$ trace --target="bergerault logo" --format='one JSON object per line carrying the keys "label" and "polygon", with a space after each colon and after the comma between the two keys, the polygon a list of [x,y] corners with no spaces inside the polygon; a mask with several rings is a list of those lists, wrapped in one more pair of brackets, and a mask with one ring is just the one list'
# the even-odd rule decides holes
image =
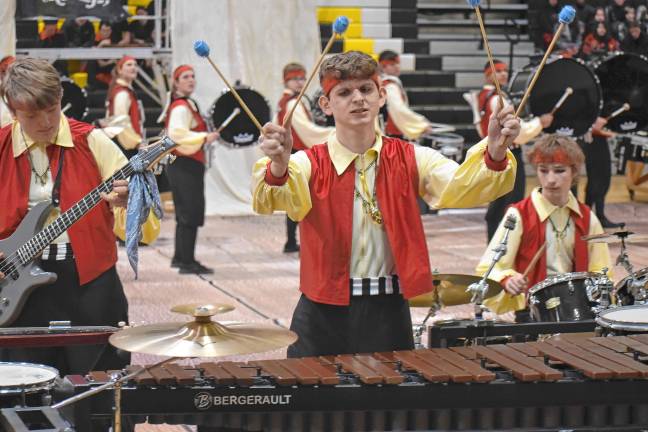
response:
{"label": "bergerault logo", "polygon": [[194,397],[194,406],[199,410],[207,410],[214,406],[231,406],[235,405],[242,406],[271,405],[289,405],[292,395],[288,394],[278,395],[232,395],[214,396],[207,392],[199,392]]}

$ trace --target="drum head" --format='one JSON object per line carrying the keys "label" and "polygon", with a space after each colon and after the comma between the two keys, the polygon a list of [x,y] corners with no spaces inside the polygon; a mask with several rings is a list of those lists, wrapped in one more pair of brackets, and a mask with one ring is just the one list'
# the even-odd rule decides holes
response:
{"label": "drum head", "polygon": [[50,388],[58,376],[58,371],[51,367],[42,365],[26,363],[0,363],[0,394],[19,393],[23,391],[32,392]]}
{"label": "drum head", "polygon": [[606,127],[614,131],[622,133],[641,130],[648,126],[648,59],[642,55],[627,53],[616,53],[592,64],[599,79],[603,92],[603,98],[604,104],[601,116],[607,117],[626,103],[630,104],[631,109],[610,120]]}
{"label": "drum head", "polygon": [[[553,123],[545,131],[551,133],[555,132],[576,137],[587,133],[601,112],[602,104],[602,91],[596,76],[580,59],[564,58],[556,58],[547,63],[539,76],[527,102],[528,112],[534,116],[538,116],[551,112],[555,105],[563,95],[567,87],[571,87],[574,91],[572,95],[568,97],[560,108],[555,114]],[[520,74],[516,74],[510,88],[515,94],[519,94],[517,103],[528,86],[534,73],[524,71]],[[522,85],[523,78],[527,81]]]}
{"label": "drum head", "polygon": [[62,77],[61,82],[63,91],[61,105],[64,114],[68,117],[70,117],[80,121],[84,120],[88,112],[87,101],[87,94],[85,90],[76,85],[73,81],[66,77]]}
{"label": "drum head", "polygon": [[[220,132],[221,140],[230,145],[236,147],[242,147],[256,144],[260,136],[260,132],[241,107],[241,112]],[[257,92],[252,89],[246,88],[237,88],[236,90],[260,123],[264,124],[270,120],[270,108],[266,99]],[[235,109],[240,107],[238,102],[229,90],[220,96],[212,106],[210,112],[210,116],[214,129],[218,129],[223,122],[230,116]]]}
{"label": "drum head", "polygon": [[596,319],[596,322],[603,327],[615,330],[620,330],[632,332],[648,332],[648,305],[634,305],[615,308],[602,311]]}

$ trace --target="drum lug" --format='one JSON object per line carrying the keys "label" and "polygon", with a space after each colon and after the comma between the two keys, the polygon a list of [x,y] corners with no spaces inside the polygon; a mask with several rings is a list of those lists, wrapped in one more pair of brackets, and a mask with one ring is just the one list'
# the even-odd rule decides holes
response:
{"label": "drum lug", "polygon": [[575,292],[575,287],[573,283],[574,282],[570,280],[569,282],[568,280],[568,288],[570,295],[573,295]]}
{"label": "drum lug", "polygon": [[533,295],[529,297],[529,303],[533,305],[536,305],[540,303],[540,300],[535,296]]}

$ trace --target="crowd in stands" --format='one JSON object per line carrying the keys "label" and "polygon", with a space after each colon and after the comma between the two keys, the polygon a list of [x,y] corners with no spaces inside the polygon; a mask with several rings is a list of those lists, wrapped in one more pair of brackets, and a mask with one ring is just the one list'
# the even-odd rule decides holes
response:
{"label": "crowd in stands", "polygon": [[572,0],[568,1],[554,0],[546,0],[538,12],[533,15],[538,22],[529,22],[530,28],[538,29],[536,40],[536,45],[543,50],[548,46],[558,26],[558,15],[563,6],[572,5],[576,10],[576,18],[571,25],[566,26],[557,44],[557,50],[564,55],[581,57],[587,60],[615,51],[622,51],[648,55],[648,37],[646,33],[648,29],[648,0]]}

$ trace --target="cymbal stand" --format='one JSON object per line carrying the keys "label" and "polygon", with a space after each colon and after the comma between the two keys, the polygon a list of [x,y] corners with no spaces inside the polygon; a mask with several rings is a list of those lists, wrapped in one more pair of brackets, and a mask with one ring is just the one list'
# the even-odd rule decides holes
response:
{"label": "cymbal stand", "polygon": [[441,306],[437,299],[437,301],[433,302],[429,309],[427,314],[421,324],[415,326],[414,331],[414,342],[415,348],[423,348],[421,343],[422,335],[426,328],[426,323],[431,317],[435,316],[437,312],[441,309]]}
{"label": "cymbal stand", "polygon": [[612,305],[611,298],[611,294],[613,290],[613,282],[607,277],[608,268],[603,268],[601,271],[601,276],[596,280],[595,285],[586,286],[587,296],[590,301],[595,301],[599,304],[591,308],[593,312],[597,314],[608,308]]}
{"label": "cymbal stand", "polygon": [[619,254],[616,260],[616,265],[621,265],[631,277],[627,287],[628,292],[637,300],[642,303],[645,303],[648,298],[648,293],[647,293],[643,282],[637,279],[633,266],[630,261],[625,242],[625,240],[628,234],[620,235],[621,246]]}

